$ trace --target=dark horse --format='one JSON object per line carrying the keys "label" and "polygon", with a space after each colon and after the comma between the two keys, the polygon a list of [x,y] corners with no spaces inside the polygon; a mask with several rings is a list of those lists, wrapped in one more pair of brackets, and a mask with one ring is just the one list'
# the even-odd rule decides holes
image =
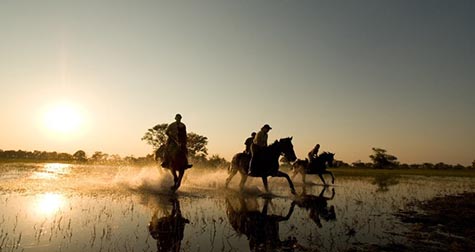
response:
{"label": "dark horse", "polygon": [[305,180],[306,174],[317,174],[325,185],[326,183],[322,174],[330,174],[332,178],[332,184],[334,184],[334,177],[332,172],[326,170],[328,165],[328,167],[333,167],[334,153],[324,152],[316,158],[314,162],[309,163],[308,159],[302,160],[298,159],[292,166],[293,172],[292,179],[299,173],[301,174],[303,183],[306,184]]}
{"label": "dark horse", "polygon": [[[184,173],[187,168],[187,157],[185,151],[181,148],[175,144],[171,144],[167,147],[164,145],[160,146],[156,151],[155,156],[155,160],[157,160],[165,154],[165,151],[167,151],[167,155],[169,155],[169,163],[168,167],[163,167],[170,170],[173,176],[174,180],[174,185],[170,187],[172,191],[176,191],[180,187],[181,183]],[[168,150],[165,149],[168,148]]]}
{"label": "dark horse", "polygon": [[[296,157],[291,140],[292,140],[292,136],[288,138],[283,138],[266,147],[262,152],[262,158],[258,160],[256,170],[260,171],[259,178],[261,176],[266,192],[269,192],[267,178],[268,176],[277,177],[285,177],[289,184],[292,193],[295,194],[295,188],[287,173],[279,171],[279,156],[282,155],[288,160],[292,162],[296,160]],[[241,175],[240,188],[242,191],[248,175],[250,159],[251,159],[250,155],[243,153],[239,153],[233,156],[229,170],[229,176],[226,180],[225,185],[226,188],[231,180],[236,174],[239,171]]]}

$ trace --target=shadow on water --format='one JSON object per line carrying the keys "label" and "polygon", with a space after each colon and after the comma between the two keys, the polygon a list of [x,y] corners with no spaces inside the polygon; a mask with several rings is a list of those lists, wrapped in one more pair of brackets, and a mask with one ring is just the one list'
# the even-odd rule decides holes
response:
{"label": "shadow on water", "polygon": [[388,174],[384,174],[376,176],[375,176],[373,182],[372,180],[372,184],[377,186],[376,192],[385,192],[389,191],[389,187],[392,186],[397,185],[399,182],[399,176],[392,175]]}
{"label": "shadow on water", "polygon": [[191,222],[182,216],[180,207],[180,203],[177,196],[169,196],[168,199],[168,203],[172,205],[171,213],[166,214],[159,218],[159,209],[155,209],[153,213],[152,217],[148,225],[149,232],[152,238],[157,241],[157,251],[163,252],[168,251],[180,251],[181,245],[184,235],[185,225]]}
{"label": "shadow on water", "polygon": [[295,203],[292,202],[286,215],[268,214],[268,209],[272,199],[270,198],[265,198],[262,209],[260,209],[257,198],[252,196],[248,197],[238,194],[235,194],[226,196],[226,214],[231,225],[237,234],[246,236],[249,243],[249,249],[252,251],[274,251],[278,250],[290,251],[298,245],[296,237],[289,236],[286,240],[280,240],[279,227],[280,222],[288,221],[294,211]]}
{"label": "shadow on water", "polygon": [[309,218],[320,228],[322,228],[321,218],[322,219],[328,222],[328,221],[332,221],[336,220],[335,208],[333,205],[329,206],[327,202],[331,200],[335,197],[335,188],[332,188],[332,193],[330,197],[324,196],[325,192],[328,187],[324,186],[322,190],[318,196],[307,194],[305,187],[302,194],[297,197],[293,203],[309,212]]}

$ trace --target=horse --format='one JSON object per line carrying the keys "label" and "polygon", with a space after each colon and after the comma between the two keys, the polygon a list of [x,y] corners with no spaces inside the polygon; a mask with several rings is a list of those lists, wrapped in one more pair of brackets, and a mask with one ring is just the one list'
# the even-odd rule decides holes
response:
{"label": "horse", "polygon": [[174,185],[170,187],[172,191],[176,191],[180,187],[182,179],[184,175],[185,170],[189,168],[187,166],[188,162],[187,159],[187,155],[184,149],[175,144],[171,144],[167,147],[164,145],[157,149],[155,155],[155,160],[158,161],[159,157],[163,157],[163,155],[169,155],[169,163],[167,167],[163,167],[166,169],[169,169],[174,179]]}
{"label": "horse", "polygon": [[334,184],[334,178],[333,173],[327,170],[327,166],[333,167],[334,153],[324,152],[318,156],[313,162],[309,162],[308,159],[303,160],[299,159],[293,163],[292,168],[293,172],[292,179],[299,173],[301,174],[303,183],[306,184],[305,178],[307,174],[318,174],[322,182],[326,185],[326,182],[323,177],[323,174],[330,174],[332,178],[332,184]]}
{"label": "horse", "polygon": [[[269,193],[267,178],[268,176],[277,177],[285,177],[289,184],[292,194],[296,193],[294,186],[289,176],[285,173],[279,170],[279,157],[282,155],[288,160],[292,162],[296,160],[296,157],[291,140],[292,140],[293,137],[283,138],[278,141],[277,140],[266,148],[262,150],[260,162],[256,162],[257,168],[261,173],[257,177],[261,177],[265,188],[266,192]],[[245,153],[238,153],[233,156],[228,172],[230,176],[226,179],[225,186],[227,188],[230,181],[236,174],[239,171],[241,175],[240,190],[242,191],[245,183],[249,175],[248,174],[251,156]]]}

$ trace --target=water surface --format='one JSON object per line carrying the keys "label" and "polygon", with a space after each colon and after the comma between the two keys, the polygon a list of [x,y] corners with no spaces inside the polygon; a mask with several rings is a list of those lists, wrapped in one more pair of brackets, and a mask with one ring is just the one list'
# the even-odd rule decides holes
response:
{"label": "water surface", "polygon": [[[325,187],[321,185],[303,186],[298,175],[295,180],[299,197],[292,196],[284,179],[274,178],[269,179],[272,196],[262,194],[263,187],[259,179],[249,178],[244,194],[237,191],[238,176],[230,183],[230,190],[222,187],[227,174],[225,170],[190,169],[185,176],[184,183],[176,194],[168,192],[173,180],[169,174],[156,166],[149,167],[72,165],[66,164],[34,164],[9,163],[0,165],[0,251],[235,251],[263,250],[274,251],[341,251],[373,244],[385,246],[408,243],[405,235],[412,226],[400,222],[394,213],[405,209],[407,204],[415,201],[431,199],[436,196],[461,193],[465,191],[475,191],[474,178],[413,176],[337,177],[335,186]],[[317,182],[318,177],[308,176],[308,180]]]}

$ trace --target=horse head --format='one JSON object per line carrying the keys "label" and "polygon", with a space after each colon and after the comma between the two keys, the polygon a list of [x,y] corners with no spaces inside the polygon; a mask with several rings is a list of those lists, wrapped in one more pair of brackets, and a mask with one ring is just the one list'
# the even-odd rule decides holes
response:
{"label": "horse head", "polygon": [[323,152],[323,153],[319,155],[319,158],[330,167],[333,167],[334,155],[336,154],[329,152]]}
{"label": "horse head", "polygon": [[289,162],[293,162],[297,159],[296,155],[294,151],[293,145],[291,141],[292,141],[292,137],[287,137],[289,138],[283,138],[279,140],[280,152]]}

